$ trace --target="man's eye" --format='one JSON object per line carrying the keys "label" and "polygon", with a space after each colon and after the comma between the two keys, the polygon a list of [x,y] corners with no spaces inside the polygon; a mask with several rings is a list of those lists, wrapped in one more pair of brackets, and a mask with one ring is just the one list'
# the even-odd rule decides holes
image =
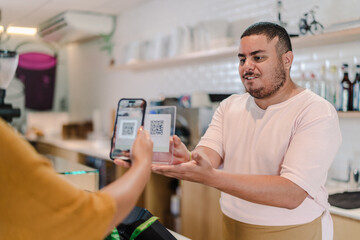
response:
{"label": "man's eye", "polygon": [[240,65],[244,65],[245,64],[245,60],[247,59],[241,58],[239,59]]}
{"label": "man's eye", "polygon": [[254,56],[254,60],[256,61],[260,61],[264,59],[264,57],[260,56]]}

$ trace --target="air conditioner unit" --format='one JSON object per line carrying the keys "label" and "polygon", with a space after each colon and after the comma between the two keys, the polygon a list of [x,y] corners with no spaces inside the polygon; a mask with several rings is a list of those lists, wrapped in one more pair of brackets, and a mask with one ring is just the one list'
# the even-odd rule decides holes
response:
{"label": "air conditioner unit", "polygon": [[50,41],[57,42],[61,44],[64,44],[72,42],[83,41],[97,37],[101,35],[107,35],[111,33],[114,29],[116,20],[115,16],[90,12],[76,11],[66,11],[48,20],[40,25],[38,33],[45,41]]}

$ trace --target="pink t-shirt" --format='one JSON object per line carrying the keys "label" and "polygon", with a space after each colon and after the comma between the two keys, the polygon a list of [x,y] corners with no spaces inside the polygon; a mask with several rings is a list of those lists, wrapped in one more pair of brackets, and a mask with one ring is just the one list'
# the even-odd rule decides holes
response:
{"label": "pink t-shirt", "polygon": [[336,111],[332,105],[322,98],[306,89],[295,96],[281,103],[269,106],[266,110],[259,108],[252,97],[248,93],[241,95],[233,95],[222,102],[216,111],[208,129],[198,145],[209,147],[217,152],[224,160],[224,171],[241,174],[279,175],[290,180],[305,190],[309,195],[300,206],[292,210],[253,203],[225,193],[221,194],[220,202],[223,213],[236,220],[251,224],[270,226],[301,224],[309,222],[323,214],[323,236],[327,232],[332,235],[332,222],[328,211],[329,205],[327,200],[328,194],[324,186],[329,168],[341,143],[341,135]]}

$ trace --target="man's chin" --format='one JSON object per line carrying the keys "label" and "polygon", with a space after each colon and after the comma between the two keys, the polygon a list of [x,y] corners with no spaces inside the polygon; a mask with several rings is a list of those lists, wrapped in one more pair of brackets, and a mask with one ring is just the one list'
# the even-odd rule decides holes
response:
{"label": "man's chin", "polygon": [[262,89],[257,89],[255,90],[247,90],[248,93],[253,97],[257,99],[262,99],[266,97],[266,95],[265,97],[262,91]]}

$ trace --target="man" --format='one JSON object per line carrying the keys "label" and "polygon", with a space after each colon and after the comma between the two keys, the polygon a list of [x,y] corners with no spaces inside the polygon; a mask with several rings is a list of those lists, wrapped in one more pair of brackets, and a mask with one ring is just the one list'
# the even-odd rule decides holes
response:
{"label": "man", "polygon": [[[332,221],[328,210],[329,206],[327,199],[328,195],[324,186],[329,168],[341,143],[341,135],[336,111],[328,102],[310,91],[297,86],[290,78],[290,70],[293,60],[293,55],[290,39],[285,29],[273,23],[261,22],[248,27],[241,37],[239,52],[239,74],[247,93],[240,95],[233,95],[222,102],[216,111],[207,131],[197,146],[190,154],[178,138],[174,137],[175,148],[174,155],[181,164],[170,166],[153,165],[153,171],[168,176],[200,183],[219,189],[222,193],[220,202],[223,215],[223,230],[224,239],[278,239],[317,239],[332,239]],[[216,169],[223,164],[223,170]]]}

